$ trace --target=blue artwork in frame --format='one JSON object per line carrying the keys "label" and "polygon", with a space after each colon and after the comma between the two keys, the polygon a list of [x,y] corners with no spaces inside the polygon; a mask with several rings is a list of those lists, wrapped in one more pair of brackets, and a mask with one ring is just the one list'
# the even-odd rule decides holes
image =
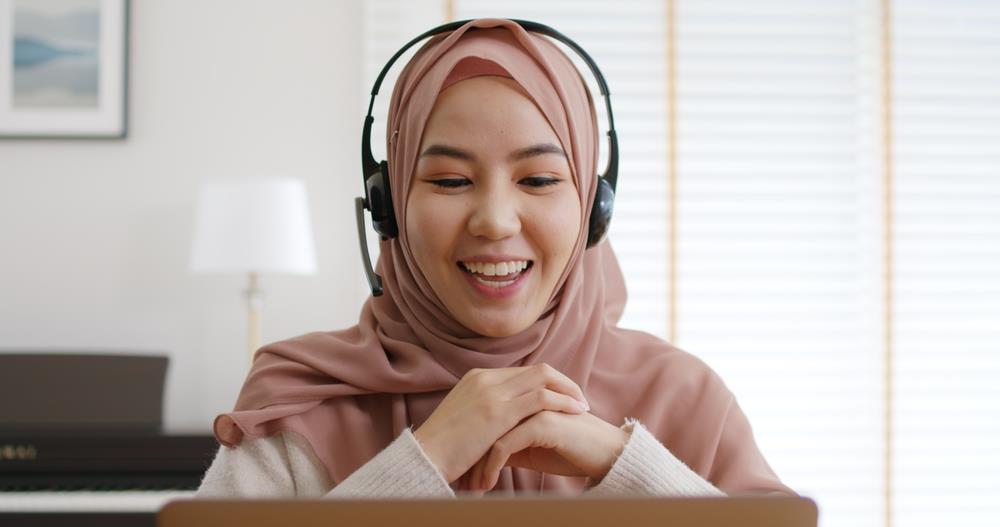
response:
{"label": "blue artwork in frame", "polygon": [[123,138],[127,136],[128,32],[129,0],[0,0],[0,138]]}

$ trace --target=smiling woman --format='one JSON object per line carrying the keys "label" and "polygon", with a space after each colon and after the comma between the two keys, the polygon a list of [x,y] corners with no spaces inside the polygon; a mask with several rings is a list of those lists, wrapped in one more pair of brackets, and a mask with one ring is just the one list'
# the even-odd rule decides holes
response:
{"label": "smiling woman", "polygon": [[464,326],[484,336],[503,337],[519,333],[537,320],[550,299],[570,257],[580,229],[581,202],[568,162],[556,135],[532,100],[512,79],[495,76],[479,76],[449,85],[447,80],[425,127],[419,160],[407,204],[406,227],[418,267],[443,304]]}
{"label": "smiling woman", "polygon": [[581,76],[567,56],[541,33],[562,37],[546,26],[500,19],[481,19],[439,27],[402,71],[394,90],[388,119],[387,162],[364,159],[368,206],[382,238],[378,266],[385,290],[364,304],[358,325],[344,330],[312,333],[261,348],[234,410],[217,418],[214,432],[223,445],[200,489],[200,496],[404,497],[517,492],[606,495],[718,495],[750,492],[795,494],[781,483],[758,451],[746,418],[722,380],[699,359],[651,335],[617,327],[625,301],[623,277],[611,246],[602,240],[610,214],[616,141],[609,131],[610,160],[604,176],[597,175],[598,137],[594,103]]}

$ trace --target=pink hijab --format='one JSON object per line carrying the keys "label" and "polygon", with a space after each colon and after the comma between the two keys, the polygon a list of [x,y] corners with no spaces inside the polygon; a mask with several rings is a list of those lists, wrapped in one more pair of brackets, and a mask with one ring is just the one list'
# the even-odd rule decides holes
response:
{"label": "pink hijab", "polygon": [[[481,337],[462,326],[447,311],[415,264],[405,228],[406,201],[424,126],[443,86],[480,74],[510,76],[524,88],[550,123],[567,153],[583,205],[581,225],[586,226],[596,186],[598,134],[593,102],[582,78],[569,59],[545,37],[528,32],[508,19],[475,19],[451,33],[432,37],[404,67],[392,95],[386,139],[394,204],[400,228],[400,237],[382,242],[378,270],[383,277],[385,294],[366,300],[357,325],[340,331],[315,332],[261,347],[232,412],[218,416],[213,429],[220,443],[233,448],[245,437],[259,438],[285,431],[299,432],[308,442],[336,485],[393,441],[407,427],[418,428],[465,373],[472,368],[499,368],[547,362],[574,380],[584,391],[593,414],[618,426],[628,417],[635,417],[689,467],[727,493],[775,490],[795,494],[781,483],[758,450],[747,419],[720,378],[701,360],[651,335],[617,327],[626,299],[624,280],[610,245],[606,242],[586,251],[586,227],[578,234],[576,248],[545,311],[535,323],[519,334],[503,338]],[[510,466],[502,471],[496,492],[551,492],[576,495],[585,488],[586,478],[558,476]]]}

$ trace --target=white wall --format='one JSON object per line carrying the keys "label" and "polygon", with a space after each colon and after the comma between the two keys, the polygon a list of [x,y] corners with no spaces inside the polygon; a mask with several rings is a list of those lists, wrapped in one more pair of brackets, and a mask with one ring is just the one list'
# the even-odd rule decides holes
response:
{"label": "white wall", "polygon": [[352,199],[360,190],[359,135],[363,118],[361,81],[362,8],[359,1],[138,1],[132,1],[129,134],[126,140],[0,140],[0,350],[103,350],[146,353],[167,352],[171,357],[165,420],[170,429],[207,429],[216,413],[231,408],[246,370],[245,315],[241,294],[246,277],[190,274],[187,267],[198,181],[213,176],[295,176],[307,183],[320,272],[309,277],[265,276],[264,341],[273,341],[309,331],[338,329],[354,323],[366,291],[357,253]]}

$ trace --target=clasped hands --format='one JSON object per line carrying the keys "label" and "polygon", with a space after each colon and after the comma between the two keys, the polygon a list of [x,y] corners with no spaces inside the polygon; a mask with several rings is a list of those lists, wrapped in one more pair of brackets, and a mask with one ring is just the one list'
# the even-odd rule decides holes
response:
{"label": "clasped hands", "polygon": [[547,363],[523,367],[471,370],[457,383],[429,417],[413,434],[421,447],[449,484],[459,479],[459,489],[481,495],[494,487],[504,466],[528,468],[546,473],[570,476],[587,476],[596,481],[603,479],[624,447],[628,434],[619,428],[589,413],[589,407],[579,386]]}

